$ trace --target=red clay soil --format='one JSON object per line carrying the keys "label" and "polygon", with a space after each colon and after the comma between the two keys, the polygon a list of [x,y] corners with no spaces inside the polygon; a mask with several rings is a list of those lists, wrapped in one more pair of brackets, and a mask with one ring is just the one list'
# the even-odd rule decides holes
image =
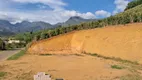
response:
{"label": "red clay soil", "polygon": [[90,30],[86,30],[76,31],[62,35],[57,36],[50,39],[38,41],[39,42],[34,42],[28,50],[28,53],[33,54],[77,54],[77,53],[79,54],[83,52],[92,53],[96,53],[105,56],[114,57],[118,57],[124,59],[131,60],[135,61],[142,62],[142,23],[136,23],[134,24],[130,24],[123,26],[125,25],[112,26],[101,28],[94,29]]}

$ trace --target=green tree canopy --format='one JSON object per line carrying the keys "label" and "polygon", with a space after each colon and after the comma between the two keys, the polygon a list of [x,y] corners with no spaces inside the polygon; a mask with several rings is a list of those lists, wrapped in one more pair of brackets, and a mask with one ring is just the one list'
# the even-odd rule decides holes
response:
{"label": "green tree canopy", "polygon": [[142,4],[142,0],[135,0],[129,3],[128,4],[125,10],[127,10],[135,7],[141,4]]}

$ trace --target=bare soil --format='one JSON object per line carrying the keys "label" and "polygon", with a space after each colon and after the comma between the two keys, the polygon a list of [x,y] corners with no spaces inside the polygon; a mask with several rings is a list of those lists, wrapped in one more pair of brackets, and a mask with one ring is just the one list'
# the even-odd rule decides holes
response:
{"label": "bare soil", "polygon": [[96,53],[104,56],[115,57],[124,59],[134,61],[141,63],[142,63],[142,49],[141,51],[142,43],[142,23],[136,23],[134,24],[122,25],[103,27],[105,28],[99,28],[90,30],[86,30],[76,31],[69,33],[57,36],[46,40],[42,40],[37,42],[34,42],[31,46],[28,51],[28,53],[35,54],[79,54],[83,52],[92,53]]}
{"label": "bare soil", "polygon": [[[7,72],[7,74],[5,77],[1,78],[0,79],[5,80],[33,80],[33,75],[37,74],[37,72],[45,72],[51,75],[53,79],[53,80],[57,78],[62,78],[66,80],[123,80],[123,78],[129,78],[124,80],[141,80],[141,72],[142,74],[141,66],[137,66],[130,64],[118,62],[112,60],[102,59],[97,57],[86,55],[79,56],[75,55],[56,55],[46,56],[30,55],[26,55],[24,56],[18,60],[14,61],[6,61],[0,62],[0,71],[3,72]],[[110,67],[113,65],[118,65],[125,68],[122,69],[117,69]],[[128,76],[130,75],[131,77]],[[137,78],[139,79],[136,79]]]}

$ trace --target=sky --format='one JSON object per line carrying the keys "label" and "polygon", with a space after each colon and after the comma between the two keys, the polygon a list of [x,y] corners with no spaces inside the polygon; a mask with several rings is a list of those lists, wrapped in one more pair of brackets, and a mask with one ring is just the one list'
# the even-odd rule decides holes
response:
{"label": "sky", "polygon": [[108,17],[112,15],[114,15],[120,12],[123,12],[127,5],[131,0],[0,0],[0,19],[8,20],[9,21],[14,24],[14,23],[21,22],[27,20],[31,22],[38,21],[42,21],[47,22],[51,24],[55,24],[60,22],[64,22],[70,18],[70,17],[75,16],[79,16],[86,19],[98,19]]}

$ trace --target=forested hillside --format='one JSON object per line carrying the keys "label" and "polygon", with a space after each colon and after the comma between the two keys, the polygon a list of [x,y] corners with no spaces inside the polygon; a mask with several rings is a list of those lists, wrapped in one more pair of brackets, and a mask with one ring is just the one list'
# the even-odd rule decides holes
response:
{"label": "forested hillside", "polygon": [[38,41],[39,40],[45,39],[58,35],[66,33],[77,30],[88,29],[98,28],[110,25],[116,25],[125,24],[123,25],[130,23],[138,22],[142,22],[142,5],[139,5],[135,7],[127,10],[123,12],[107,18],[92,22],[90,22],[82,23],[78,25],[72,25],[67,27],[61,26],[54,29],[49,29],[36,32],[32,33],[34,32],[24,33],[26,34],[20,34],[16,36],[17,39],[26,40],[24,41],[30,42],[32,40]]}
{"label": "forested hillside", "polygon": [[134,0],[128,4],[125,10],[127,10],[137,6],[141,4],[142,4],[142,0]]}

